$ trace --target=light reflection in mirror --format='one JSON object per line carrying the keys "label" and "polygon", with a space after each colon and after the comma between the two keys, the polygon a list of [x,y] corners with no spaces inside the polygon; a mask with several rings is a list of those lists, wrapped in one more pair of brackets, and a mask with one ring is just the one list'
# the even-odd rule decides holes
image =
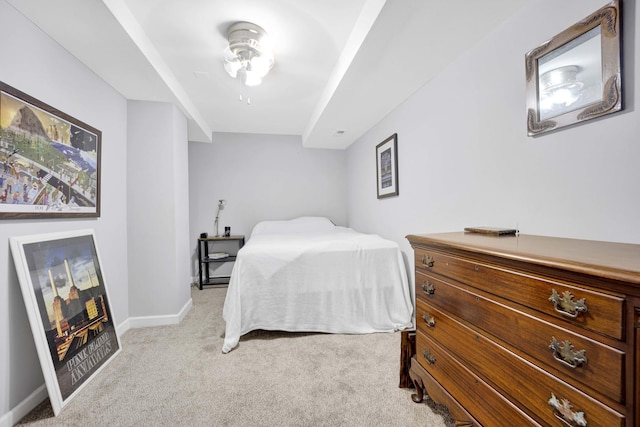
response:
{"label": "light reflection in mirror", "polygon": [[545,120],[572,111],[583,108],[588,105],[602,101],[603,83],[601,45],[601,25],[598,26],[538,59],[538,88],[539,120]]}

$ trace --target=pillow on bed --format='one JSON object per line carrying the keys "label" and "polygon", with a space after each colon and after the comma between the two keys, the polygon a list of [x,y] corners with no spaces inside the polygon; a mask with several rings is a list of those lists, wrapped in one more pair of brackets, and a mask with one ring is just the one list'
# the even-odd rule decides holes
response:
{"label": "pillow on bed", "polygon": [[257,224],[252,231],[251,236],[267,234],[289,234],[315,232],[327,232],[335,230],[335,226],[328,218],[322,217],[301,217],[291,220],[267,221],[263,221]]}

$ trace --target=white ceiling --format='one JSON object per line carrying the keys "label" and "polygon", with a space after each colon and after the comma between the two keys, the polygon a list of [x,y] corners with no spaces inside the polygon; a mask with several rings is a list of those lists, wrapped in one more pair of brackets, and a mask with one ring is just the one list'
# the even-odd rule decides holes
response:
{"label": "white ceiling", "polygon": [[[440,72],[453,60],[530,0],[438,0],[63,0],[6,0],[129,100],[173,102],[188,116],[190,141],[211,142],[213,132],[225,132],[299,135],[305,147],[344,149],[403,101]],[[246,88],[226,74],[221,61],[228,26],[237,21],[249,21],[263,27],[275,42],[275,66],[258,87]]]}

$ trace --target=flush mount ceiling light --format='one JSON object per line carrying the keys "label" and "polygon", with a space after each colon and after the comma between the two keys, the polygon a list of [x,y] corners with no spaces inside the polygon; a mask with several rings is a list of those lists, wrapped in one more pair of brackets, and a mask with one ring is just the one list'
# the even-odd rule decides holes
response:
{"label": "flush mount ceiling light", "polygon": [[576,102],[583,86],[583,83],[577,79],[577,75],[581,68],[575,65],[567,65],[548,71],[540,76],[541,91],[540,96],[540,103],[541,109],[548,110],[553,110],[554,106],[559,106],[566,107]]}
{"label": "flush mount ceiling light", "polygon": [[250,86],[255,86],[260,84],[263,78],[274,65],[274,59],[267,33],[260,26],[247,22],[238,22],[230,26],[227,32],[227,37],[229,45],[224,52],[224,66],[229,75],[234,78],[240,78],[245,85]]}

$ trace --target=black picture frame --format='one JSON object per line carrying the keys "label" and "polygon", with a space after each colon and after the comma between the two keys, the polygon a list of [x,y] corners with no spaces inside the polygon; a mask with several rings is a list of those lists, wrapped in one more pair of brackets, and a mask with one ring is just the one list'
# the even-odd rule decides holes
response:
{"label": "black picture frame", "polygon": [[102,136],[100,131],[0,81],[0,219],[100,217],[100,160]]}
{"label": "black picture frame", "polygon": [[377,198],[382,199],[399,195],[398,168],[397,134],[393,134],[376,146],[376,171],[377,193]]}

